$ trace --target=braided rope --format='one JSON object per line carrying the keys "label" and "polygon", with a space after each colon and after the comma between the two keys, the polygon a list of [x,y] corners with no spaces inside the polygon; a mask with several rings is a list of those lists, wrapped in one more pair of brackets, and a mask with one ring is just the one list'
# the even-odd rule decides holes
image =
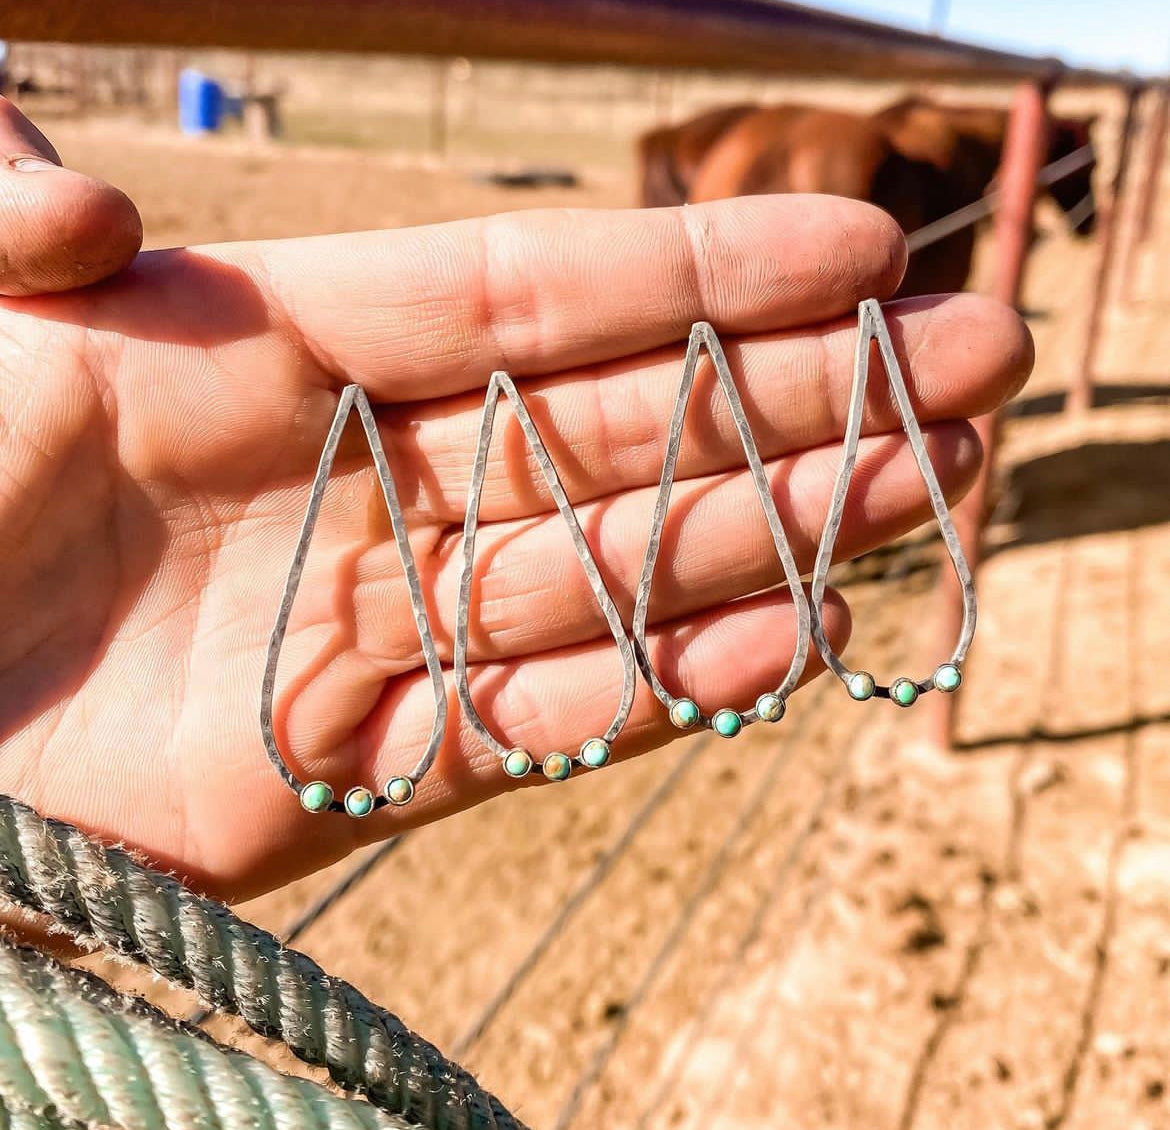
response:
{"label": "braided rope", "polygon": [[20,1109],[11,1110],[6,1106],[2,1095],[0,1095],[0,1130],[76,1130],[75,1126],[47,1113],[32,1114]]}
{"label": "braided rope", "polygon": [[211,1007],[240,1016],[255,1032],[282,1040],[302,1061],[327,1068],[335,1082],[348,1090],[365,1095],[378,1107],[430,1130],[524,1130],[521,1124],[468,1074],[345,981],[330,977],[310,958],[281,944],[273,935],[240,919],[222,904],[196,894],[172,877],[147,869],[122,850],[100,845],[69,824],[45,818],[11,797],[0,796],[0,895],[17,904],[48,915],[80,942],[98,943],[120,955],[139,961],[170,981],[192,989]]}
{"label": "braided rope", "polygon": [[0,1096],[11,1119],[42,1126],[155,1130],[252,1127],[267,1130],[405,1130],[408,1123],[367,1103],[336,1096],[315,1082],[284,1076],[243,1053],[222,1049],[198,1031],[185,1028],[146,1005],[123,998],[90,974],[65,968],[36,951],[0,942],[0,1035],[6,1052],[0,1059]]}

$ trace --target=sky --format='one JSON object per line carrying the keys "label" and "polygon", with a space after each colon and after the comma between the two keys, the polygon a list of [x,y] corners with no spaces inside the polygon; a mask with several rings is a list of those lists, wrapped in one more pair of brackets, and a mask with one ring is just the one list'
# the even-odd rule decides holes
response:
{"label": "sky", "polygon": [[943,33],[953,37],[1029,54],[1055,55],[1070,63],[1113,69],[1128,68],[1138,73],[1163,75],[1170,71],[1170,0],[948,0],[894,0],[802,0],[808,5],[923,30],[930,28],[932,8],[949,8]]}

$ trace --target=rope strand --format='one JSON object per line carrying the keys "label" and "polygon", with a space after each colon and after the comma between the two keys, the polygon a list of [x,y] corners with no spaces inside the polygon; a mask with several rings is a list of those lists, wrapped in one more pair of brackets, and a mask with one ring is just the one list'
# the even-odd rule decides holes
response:
{"label": "rope strand", "polygon": [[0,941],[0,1029],[5,1039],[5,1055],[0,1058],[0,1100],[13,1124],[56,1127],[113,1128],[120,1130],[187,1130],[192,1127],[226,1130],[247,1126],[265,1130],[405,1130],[410,1124],[367,1103],[338,1097],[312,1081],[284,1076],[242,1053],[220,1048],[202,1033],[179,1024],[140,1001],[123,998],[91,974],[65,968],[39,952]]}
{"label": "rope strand", "polygon": [[407,1028],[397,1017],[369,1001],[350,984],[329,976],[307,956],[283,946],[273,935],[241,920],[224,905],[193,893],[172,877],[147,869],[120,849],[101,846],[70,825],[41,816],[13,798],[0,796],[0,894],[21,906],[49,915],[78,941],[98,944],[142,963],[170,981],[194,990],[204,1002],[223,1012],[237,1014],[256,1032],[282,1040],[302,1061],[327,1068],[336,1083],[415,1125],[437,1130],[524,1130],[521,1124],[468,1074]]}

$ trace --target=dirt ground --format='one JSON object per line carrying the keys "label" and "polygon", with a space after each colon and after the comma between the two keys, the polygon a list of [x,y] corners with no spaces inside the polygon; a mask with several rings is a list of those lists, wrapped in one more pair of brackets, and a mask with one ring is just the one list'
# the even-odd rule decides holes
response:
{"label": "dirt ground", "polygon": [[[1159,662],[1170,650],[1170,283],[1159,267],[1170,244],[1170,178],[1164,178],[1159,227],[1135,261],[1133,301],[1108,305],[1099,407],[1082,420],[1062,416],[1061,392],[1078,365],[1097,247],[1071,240],[1047,212],[1024,297],[1038,345],[1038,371],[1006,426],[999,470],[1003,491],[980,580],[980,631],[962,697],[958,751],[942,757],[920,741],[923,713],[844,704],[823,680],[798,697],[779,737],[753,729],[732,746],[692,737],[661,753],[558,788],[510,796],[414,834],[300,939],[299,946],[460,1058],[534,1128],[953,1130],[1170,1127],[1170,687]],[[628,205],[634,198],[628,158],[583,168],[580,189],[508,191],[472,181],[467,169],[389,153],[180,139],[167,129],[96,119],[53,127],[65,159],[125,186],[142,206],[150,245],[408,224],[535,205]],[[931,667],[935,652],[921,632],[937,578],[935,549],[907,549],[893,578],[847,585],[858,627],[849,657],[879,672]],[[573,892],[592,884],[558,938],[475,1041],[463,1036]],[[246,915],[278,932],[345,870],[339,866],[243,908]],[[661,802],[616,852],[628,824],[658,790]]]}

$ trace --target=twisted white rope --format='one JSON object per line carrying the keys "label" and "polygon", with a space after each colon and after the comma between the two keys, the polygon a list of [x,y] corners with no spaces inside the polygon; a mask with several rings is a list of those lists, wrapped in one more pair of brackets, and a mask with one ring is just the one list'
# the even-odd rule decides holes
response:
{"label": "twisted white rope", "polygon": [[471,1076],[346,982],[330,977],[309,957],[283,946],[273,935],[241,920],[224,905],[195,894],[172,877],[147,869],[121,850],[100,845],[69,824],[45,818],[12,798],[0,796],[0,895],[24,907],[49,915],[78,941],[100,945],[145,964],[172,982],[194,989],[205,1002],[222,1011],[240,1015],[256,1032],[282,1040],[302,1061],[327,1067],[336,1082],[389,1112],[402,1115],[407,1124],[441,1130],[524,1130],[520,1123]]}
{"label": "twisted white rope", "polygon": [[185,1028],[140,1002],[128,1002],[92,975],[64,968],[40,953],[0,941],[0,1098],[10,1118],[43,1120],[42,1125],[131,1130],[233,1130],[247,1126],[259,1130],[400,1130],[409,1124],[366,1103],[339,1097],[313,1082],[281,1075],[245,1054],[222,1049],[197,1031]]}

